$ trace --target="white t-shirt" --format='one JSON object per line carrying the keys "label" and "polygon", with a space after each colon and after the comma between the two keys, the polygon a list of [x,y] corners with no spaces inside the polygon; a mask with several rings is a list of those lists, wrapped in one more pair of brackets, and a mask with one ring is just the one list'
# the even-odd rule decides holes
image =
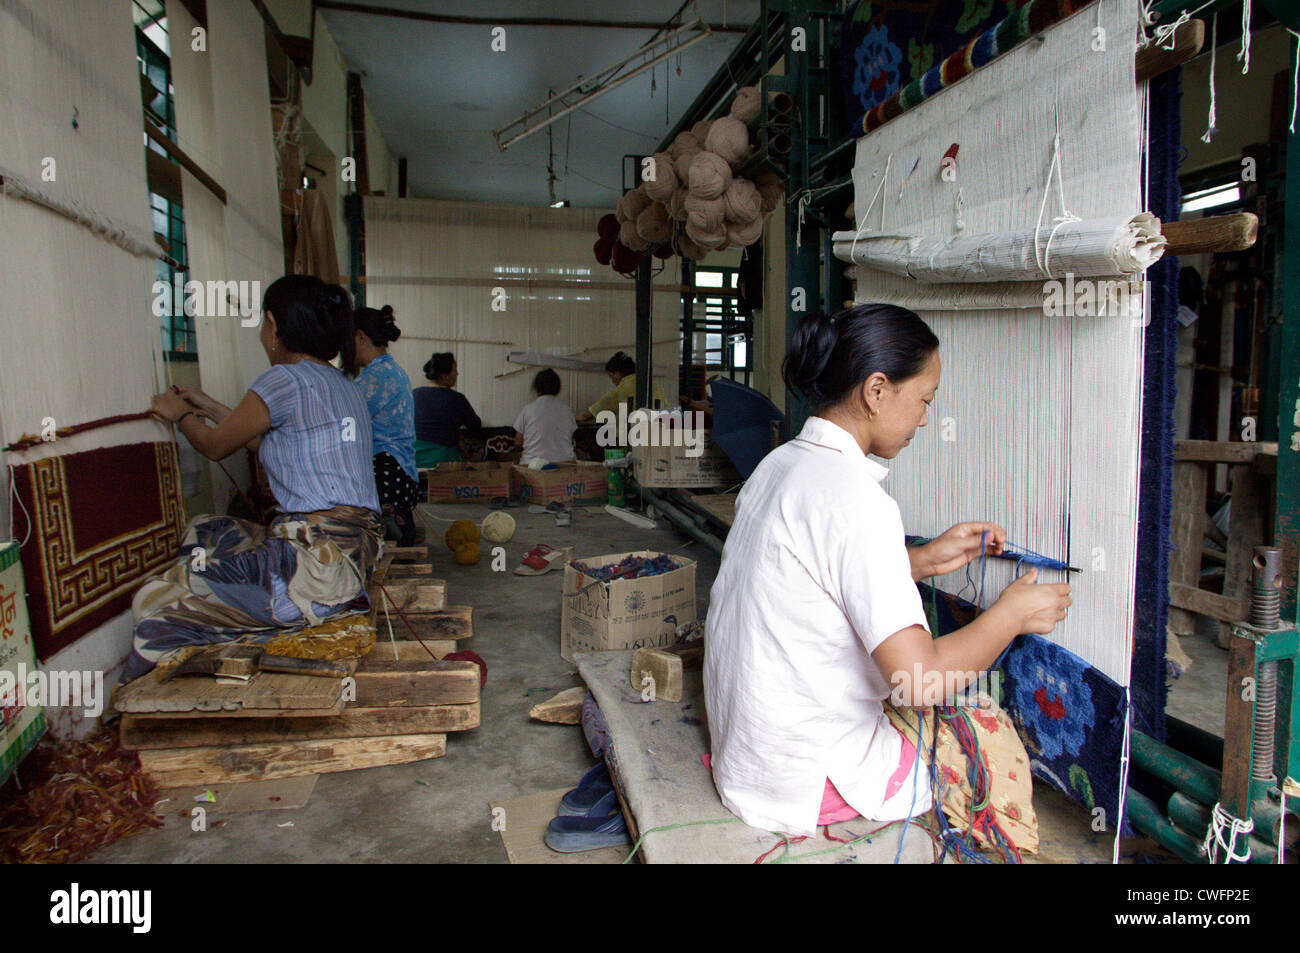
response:
{"label": "white t-shirt", "polygon": [[901,739],[882,709],[892,687],[869,654],[891,635],[916,624],[928,628],[919,592],[912,578],[898,506],[880,485],[889,470],[866,456],[849,433],[823,418],[810,416],[798,438],[768,453],[743,487],[712,591],[706,625],[704,678],[714,780],[724,805],[749,825],[794,834],[814,834],[827,777],[849,804],[866,818],[892,822],[930,807],[928,772],[922,764],[887,803],[883,794],[900,761]]}
{"label": "white t-shirt", "polygon": [[573,460],[575,456],[572,435],[577,426],[575,416],[567,404],[554,395],[542,395],[524,407],[515,421],[514,428],[525,436],[521,462],[524,466],[534,459],[540,459],[548,463],[554,463]]}

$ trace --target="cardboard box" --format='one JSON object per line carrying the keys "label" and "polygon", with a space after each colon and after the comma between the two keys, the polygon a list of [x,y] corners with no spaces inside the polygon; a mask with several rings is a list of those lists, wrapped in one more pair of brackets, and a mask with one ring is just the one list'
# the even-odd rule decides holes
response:
{"label": "cardboard box", "polygon": [[[577,652],[663,647],[674,643],[677,626],[696,620],[695,583],[695,561],[675,554],[672,559],[677,568],[666,573],[648,577],[600,582],[568,565],[565,570],[562,600],[561,655],[570,662]],[[638,551],[582,558],[578,561],[594,566],[616,563],[631,555],[652,559],[662,554],[652,551]]]}
{"label": "cardboard box", "polygon": [[668,446],[634,447],[631,452],[633,476],[641,486],[652,488],[697,488],[730,487],[742,481],[729,459],[713,442],[711,436],[706,434],[701,453],[697,456],[688,456],[686,446]]}
{"label": "cardboard box", "polygon": [[509,496],[511,489],[510,464],[496,462],[443,462],[433,468],[420,471],[427,481],[428,503],[488,503],[495,497]]}
{"label": "cardboard box", "polygon": [[46,731],[46,717],[43,705],[28,703],[26,696],[26,675],[36,670],[36,658],[30,632],[24,584],[18,546],[13,542],[0,544],[0,785],[4,784],[23,757],[34,747]]}
{"label": "cardboard box", "polygon": [[513,466],[511,476],[512,491],[522,502],[542,505],[552,502],[575,504],[602,504],[608,502],[607,470],[601,463],[577,462],[572,464],[564,464],[552,469],[535,470],[517,465]]}

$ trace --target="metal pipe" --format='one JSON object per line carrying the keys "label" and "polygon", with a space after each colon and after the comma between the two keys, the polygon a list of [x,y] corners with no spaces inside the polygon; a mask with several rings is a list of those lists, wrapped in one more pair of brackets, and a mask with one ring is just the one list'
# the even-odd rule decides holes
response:
{"label": "metal pipe", "polygon": [[[607,29],[664,30],[665,24],[653,21],[620,21],[585,19],[530,17],[495,17],[436,14],[412,10],[399,9],[335,0],[316,0],[316,7],[323,10],[391,17],[443,24],[456,25],[573,27]],[[713,32],[744,33],[749,28],[737,25],[731,26],[709,24]]]}
{"label": "metal pipe", "polygon": [[1198,761],[1157,742],[1141,732],[1133,731],[1131,735],[1130,750],[1133,765],[1189,795],[1202,804],[1211,806],[1219,801],[1222,788],[1221,774]]}
{"label": "metal pipe", "polygon": [[1281,569],[1282,553],[1278,547],[1258,546],[1254,549],[1250,617],[1250,624],[1258,629],[1274,630],[1280,627],[1280,608],[1282,577]]}
{"label": "metal pipe", "polygon": [[652,505],[672,522],[697,541],[707,546],[719,555],[723,554],[723,541],[699,528],[695,520],[676,506],[666,500],[664,496],[653,489],[640,488],[639,492],[644,496],[648,495],[653,501]]}
{"label": "metal pipe", "polygon": [[1153,801],[1129,786],[1126,796],[1126,816],[1133,826],[1173,852],[1190,864],[1204,864],[1206,859],[1200,852],[1201,844],[1172,824]]}
{"label": "metal pipe", "polygon": [[[1212,811],[1204,806],[1197,803],[1180,792],[1176,792],[1169,798],[1168,809],[1168,818],[1177,827],[1199,841],[1203,846],[1205,835],[1212,822]],[[1276,849],[1274,844],[1252,832],[1249,838],[1251,863],[1273,864],[1276,859]],[[1260,829],[1257,822],[1256,832],[1268,834],[1268,828]],[[1276,840],[1276,830],[1274,826],[1271,840]]]}
{"label": "metal pipe", "polygon": [[855,136],[844,140],[811,160],[809,164],[810,171],[815,171],[833,160],[845,151],[855,146],[859,138]]}

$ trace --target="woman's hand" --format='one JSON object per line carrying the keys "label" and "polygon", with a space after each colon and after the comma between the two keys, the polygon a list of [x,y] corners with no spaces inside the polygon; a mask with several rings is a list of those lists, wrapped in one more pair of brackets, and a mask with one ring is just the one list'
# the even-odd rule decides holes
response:
{"label": "woman's hand", "polygon": [[151,413],[163,419],[174,423],[184,414],[195,409],[187,401],[174,391],[170,390],[158,394],[153,397],[151,404]]}
{"label": "woman's hand", "polygon": [[187,387],[182,385],[174,385],[171,390],[186,401],[195,412],[215,422],[219,422],[230,413],[228,408],[216,401],[200,389]]}
{"label": "woman's hand", "polygon": [[961,568],[980,556],[984,532],[989,534],[986,551],[988,555],[995,555],[1001,552],[1006,536],[1005,530],[996,524],[984,522],[968,522],[955,525],[928,543],[913,550],[913,577],[917,580],[931,576],[945,574]]}
{"label": "woman's hand", "polygon": [[1036,584],[1038,570],[1034,568],[1012,582],[1001,594],[989,611],[1004,614],[1015,623],[1017,633],[1048,634],[1066,615],[1066,610],[1072,603],[1070,586],[1066,584]]}

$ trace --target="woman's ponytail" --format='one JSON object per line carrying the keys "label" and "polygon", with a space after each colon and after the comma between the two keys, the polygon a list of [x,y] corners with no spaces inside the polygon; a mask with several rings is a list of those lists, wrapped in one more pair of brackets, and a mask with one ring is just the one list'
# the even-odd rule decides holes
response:
{"label": "woman's ponytail", "polygon": [[820,406],[827,402],[826,397],[819,385],[819,381],[833,352],[837,339],[837,333],[832,320],[819,313],[813,313],[806,316],[795,329],[790,346],[782,366],[782,377],[788,389],[800,392],[813,406]]}

